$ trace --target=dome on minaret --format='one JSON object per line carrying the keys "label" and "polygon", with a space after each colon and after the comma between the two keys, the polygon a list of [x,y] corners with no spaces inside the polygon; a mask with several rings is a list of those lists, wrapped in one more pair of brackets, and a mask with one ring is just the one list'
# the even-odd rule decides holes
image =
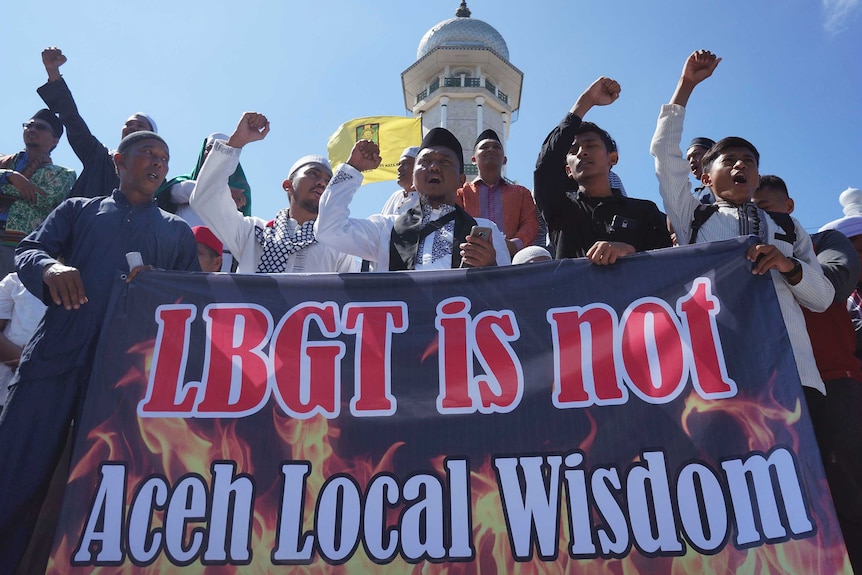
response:
{"label": "dome on minaret", "polygon": [[509,54],[507,44],[501,35],[495,28],[483,21],[470,17],[470,12],[466,5],[466,1],[462,1],[460,7],[456,12],[456,17],[438,23],[425,34],[419,44],[417,52],[417,61],[438,47],[467,49],[475,48],[492,50],[508,62]]}
{"label": "dome on minaret", "polygon": [[419,44],[416,60],[401,74],[405,108],[422,119],[423,133],[435,127],[445,127],[457,137],[465,153],[465,174],[476,175],[476,167],[469,162],[476,137],[488,128],[494,130],[505,145],[511,123],[517,120],[523,84],[523,73],[510,62],[508,46],[499,32],[486,22],[472,18],[466,0],[461,0],[454,17],[436,24],[424,36]]}

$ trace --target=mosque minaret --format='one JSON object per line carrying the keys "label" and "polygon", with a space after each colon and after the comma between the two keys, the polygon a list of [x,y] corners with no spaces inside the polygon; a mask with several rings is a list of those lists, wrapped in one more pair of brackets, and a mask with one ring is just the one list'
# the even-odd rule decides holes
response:
{"label": "mosque minaret", "polygon": [[485,22],[471,17],[466,1],[462,1],[455,17],[438,23],[427,32],[419,43],[416,61],[401,74],[406,109],[416,116],[422,116],[423,133],[438,126],[447,128],[457,136],[463,147],[467,172],[475,174],[475,167],[470,164],[472,148],[478,134],[489,128],[497,132],[505,146],[511,123],[517,118],[524,74],[509,62],[509,52],[505,41],[498,31]]}

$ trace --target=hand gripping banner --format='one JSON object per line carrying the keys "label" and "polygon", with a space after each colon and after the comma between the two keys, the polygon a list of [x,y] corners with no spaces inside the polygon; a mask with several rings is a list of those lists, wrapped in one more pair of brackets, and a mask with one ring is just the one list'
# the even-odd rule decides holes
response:
{"label": "hand gripping banner", "polygon": [[114,294],[103,332],[75,448],[49,573],[196,573],[204,574],[265,573],[849,573],[849,567],[772,281],[752,274],[744,239],[634,255],[606,268],[571,259],[502,268],[388,274],[243,275],[148,272]]}

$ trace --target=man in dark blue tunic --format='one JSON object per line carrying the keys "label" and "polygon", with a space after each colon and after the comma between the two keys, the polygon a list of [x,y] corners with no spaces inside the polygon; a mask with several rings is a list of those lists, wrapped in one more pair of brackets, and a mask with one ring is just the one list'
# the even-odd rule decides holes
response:
{"label": "man in dark blue tunic", "polygon": [[160,210],[153,197],[168,171],[169,151],[164,141],[153,132],[137,132],[122,139],[114,158],[120,177],[120,187],[107,197],[70,198],[57,207],[34,232],[27,236],[16,250],[17,273],[27,288],[49,306],[44,319],[23,352],[19,372],[11,386],[8,401],[0,419],[0,574],[14,573],[30,537],[50,479],[62,451],[71,422],[79,417],[91,370],[96,344],[111,292],[118,282],[129,281],[144,267],[128,268],[126,253],[139,251],[146,267],[199,271],[194,236],[184,220]]}

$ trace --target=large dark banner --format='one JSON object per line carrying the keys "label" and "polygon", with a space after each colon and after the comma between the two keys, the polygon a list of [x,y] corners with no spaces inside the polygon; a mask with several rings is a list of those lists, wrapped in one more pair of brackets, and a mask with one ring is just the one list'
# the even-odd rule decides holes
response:
{"label": "large dark banner", "polygon": [[147,272],[115,294],[103,333],[73,461],[49,573],[515,573],[850,573],[773,285],[768,277],[754,276],[744,256],[748,243],[743,239],[631,256],[608,268],[573,260],[495,269],[385,274],[252,276]]}

